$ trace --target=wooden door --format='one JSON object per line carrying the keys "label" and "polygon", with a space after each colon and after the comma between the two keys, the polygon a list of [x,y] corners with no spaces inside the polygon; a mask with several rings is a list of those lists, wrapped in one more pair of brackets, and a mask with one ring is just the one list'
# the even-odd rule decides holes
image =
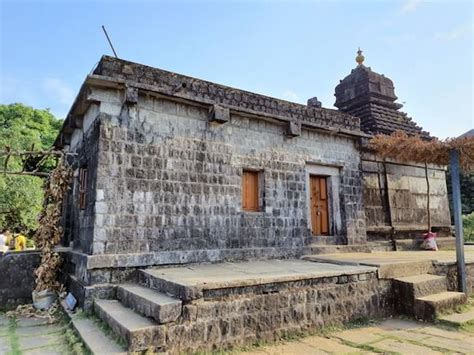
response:
{"label": "wooden door", "polygon": [[329,235],[328,203],[327,188],[327,178],[320,176],[310,176],[310,193],[311,211],[311,215],[312,231],[314,235]]}

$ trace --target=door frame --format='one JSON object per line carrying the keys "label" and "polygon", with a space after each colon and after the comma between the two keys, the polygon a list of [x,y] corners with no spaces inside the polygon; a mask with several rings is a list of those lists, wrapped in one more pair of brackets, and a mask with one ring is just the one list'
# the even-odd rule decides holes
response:
{"label": "door frame", "polygon": [[307,163],[305,168],[306,172],[306,190],[307,206],[306,211],[308,228],[314,236],[312,228],[311,211],[311,193],[310,188],[311,184],[310,177],[315,176],[326,177],[327,186],[328,212],[329,231],[327,235],[322,235],[322,237],[327,237],[343,235],[342,218],[340,204],[340,194],[339,196],[340,185],[341,167],[320,165],[312,163]]}

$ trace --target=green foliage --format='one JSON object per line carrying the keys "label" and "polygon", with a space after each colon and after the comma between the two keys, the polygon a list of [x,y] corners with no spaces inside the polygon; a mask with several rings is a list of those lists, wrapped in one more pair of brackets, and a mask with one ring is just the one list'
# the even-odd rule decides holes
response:
{"label": "green foliage", "polygon": [[[33,145],[36,151],[51,148],[63,122],[53,116],[49,110],[40,110],[17,103],[8,105],[0,105],[0,149],[4,150],[7,145],[12,151],[25,150],[31,150]],[[13,229],[19,228],[26,232],[33,230],[37,227],[37,217],[41,209],[43,196],[42,189],[42,180],[36,177],[7,175],[0,174],[0,229],[5,228]],[[8,162],[8,170],[21,170],[25,163],[21,158],[12,156]],[[4,158],[0,158],[0,165],[3,170]]]}
{"label": "green foliage", "polygon": [[463,221],[464,237],[465,241],[472,242],[474,242],[474,212],[466,216],[465,214],[463,217]]}

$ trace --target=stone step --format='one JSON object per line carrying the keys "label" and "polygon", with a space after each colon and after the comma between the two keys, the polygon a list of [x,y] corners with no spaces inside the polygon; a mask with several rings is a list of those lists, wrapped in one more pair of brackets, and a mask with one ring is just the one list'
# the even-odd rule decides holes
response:
{"label": "stone step", "polygon": [[456,327],[459,327],[470,324],[474,324],[474,310],[470,310],[470,311],[459,313],[455,313],[439,317],[438,320],[448,325]]}
{"label": "stone step", "polygon": [[330,245],[310,244],[308,248],[308,253],[313,254],[327,254],[340,253],[363,252],[370,252],[369,248],[365,245]]}
{"label": "stone step", "polygon": [[395,250],[393,241],[369,241],[367,245],[372,253],[373,252],[393,251]]}
{"label": "stone step", "polygon": [[465,303],[468,297],[463,293],[459,292],[450,292],[448,291],[417,298],[416,297],[414,307],[414,314],[416,318],[420,319],[431,320],[443,313],[452,312],[456,306]]}
{"label": "stone step", "polygon": [[180,317],[182,309],[182,301],[151,289],[137,284],[123,284],[118,286],[117,291],[117,297],[123,305],[132,309],[140,314],[155,319],[160,324],[162,324],[176,321]]}
{"label": "stone step", "polygon": [[128,350],[132,352],[149,350],[153,351],[158,350],[165,345],[165,330],[163,325],[158,325],[150,319],[142,316],[130,309],[126,307],[116,300],[101,300],[97,299],[94,303],[94,308],[95,312],[100,319],[110,326],[110,327],[118,336],[124,340],[128,347]]}
{"label": "stone step", "polygon": [[[396,251],[400,251],[421,250],[420,243],[413,239],[397,239],[395,241]],[[455,249],[455,237],[440,237],[436,239],[438,249],[443,250]]]}
{"label": "stone step", "polygon": [[101,329],[101,327],[97,324],[98,320],[95,320],[90,317],[86,317],[82,314],[75,314],[69,311],[62,300],[61,305],[63,310],[69,318],[73,327],[90,353],[94,355],[105,354],[126,355],[127,351],[124,349],[113,339]]}
{"label": "stone step", "polygon": [[392,251],[394,250],[393,243],[390,241],[378,241],[376,242],[369,242],[365,244],[353,245],[332,245],[328,244],[324,245],[312,243],[308,246],[307,252],[313,254],[322,254],[345,253],[349,253],[360,252],[365,253],[369,252]]}
{"label": "stone step", "polygon": [[395,306],[400,313],[410,316],[412,316],[414,312],[415,299],[418,298],[429,295],[447,291],[447,281],[446,277],[427,274],[421,274],[412,276],[393,278],[393,291],[395,296],[394,298]]}
{"label": "stone step", "polygon": [[394,280],[394,286],[398,288],[399,294],[406,296],[413,301],[417,298],[439,293],[447,291],[447,280],[445,276],[441,276],[428,274],[422,274],[420,275],[416,275],[404,277],[396,278]]}
{"label": "stone step", "polygon": [[426,274],[432,270],[432,261],[428,260],[416,261],[404,261],[392,262],[386,262],[372,263],[366,263],[366,265],[372,265],[378,267],[378,275],[380,279],[390,279],[399,278],[418,275],[422,274]]}

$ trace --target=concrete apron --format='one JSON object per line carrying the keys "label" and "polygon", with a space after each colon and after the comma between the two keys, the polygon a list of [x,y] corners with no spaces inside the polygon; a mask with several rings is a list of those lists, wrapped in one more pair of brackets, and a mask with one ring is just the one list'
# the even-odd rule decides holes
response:
{"label": "concrete apron", "polygon": [[[395,251],[387,252],[361,253],[346,253],[302,256],[302,260],[331,263],[342,265],[369,266],[376,267],[379,279],[391,279],[401,277],[432,273],[435,265],[454,265],[456,262],[456,255],[454,250],[442,251],[405,251],[399,252]],[[465,256],[466,264],[474,264],[474,248],[467,247],[465,251]]]}
{"label": "concrete apron", "polygon": [[377,269],[370,266],[361,265],[357,266],[349,265],[339,265],[327,262],[319,262],[315,263],[304,260],[268,260],[266,261],[230,262],[214,264],[197,264],[180,267],[164,268],[153,268],[141,270],[139,282],[152,288],[159,289],[168,293],[178,295],[183,300],[191,300],[204,297],[211,298],[215,295],[223,296],[232,294],[236,290],[245,288],[247,293],[250,289],[267,285],[273,286],[308,280],[323,279],[354,276],[357,280],[357,275],[371,273],[375,273]]}

